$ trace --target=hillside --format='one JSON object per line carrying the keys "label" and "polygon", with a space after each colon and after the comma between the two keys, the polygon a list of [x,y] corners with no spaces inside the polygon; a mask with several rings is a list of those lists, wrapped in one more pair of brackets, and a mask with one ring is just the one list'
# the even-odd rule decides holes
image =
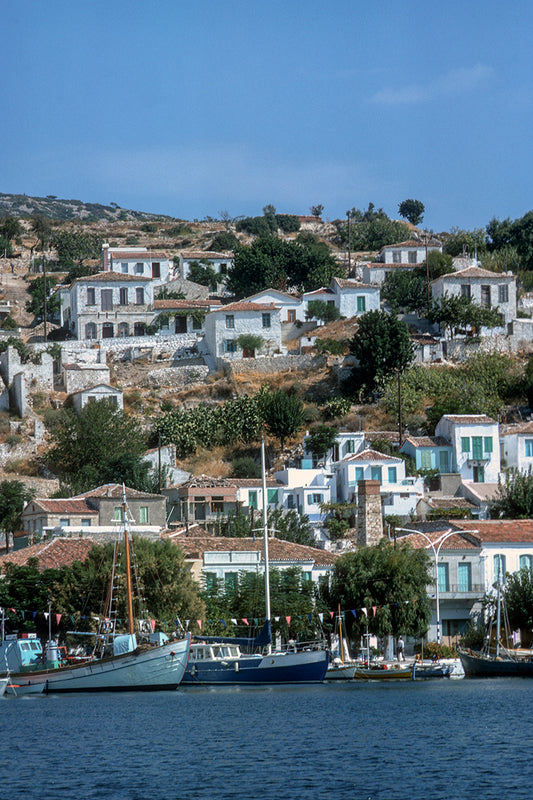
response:
{"label": "hillside", "polygon": [[48,219],[62,221],[76,221],[92,222],[107,221],[111,222],[142,221],[170,219],[170,217],[120,208],[116,203],[105,205],[94,203],[89,203],[74,199],[60,199],[55,196],[50,195],[44,198],[17,194],[0,193],[0,217],[11,216],[22,218],[27,218],[38,216]]}

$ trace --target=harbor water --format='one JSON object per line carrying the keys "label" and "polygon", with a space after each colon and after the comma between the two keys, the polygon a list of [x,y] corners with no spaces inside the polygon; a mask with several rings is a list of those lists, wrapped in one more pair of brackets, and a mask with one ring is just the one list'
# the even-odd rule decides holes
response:
{"label": "harbor water", "polygon": [[303,687],[201,689],[183,689],[173,692],[31,696],[0,699],[0,721],[3,744],[0,757],[0,799],[68,800],[256,800],[327,800],[447,800],[468,798],[530,800],[533,789],[533,681],[516,679],[456,680],[437,679],[432,681],[374,684],[344,683]]}

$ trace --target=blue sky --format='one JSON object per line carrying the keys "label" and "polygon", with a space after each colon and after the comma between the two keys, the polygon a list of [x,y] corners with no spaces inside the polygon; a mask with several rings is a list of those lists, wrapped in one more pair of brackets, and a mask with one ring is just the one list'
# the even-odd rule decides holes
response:
{"label": "blue sky", "polygon": [[375,203],[394,217],[402,199],[417,198],[426,205],[425,226],[435,231],[484,226],[493,216],[517,218],[532,209],[533,163],[533,5],[530,0],[494,1],[351,0],[286,0],[261,3],[250,0],[157,0],[151,4],[134,0],[29,0],[6,4],[2,12],[4,80],[0,129],[1,191],[43,196],[50,194],[191,219],[220,214],[259,214],[268,202],[282,212],[307,214],[312,204],[323,203],[325,219],[343,217],[348,209]]}

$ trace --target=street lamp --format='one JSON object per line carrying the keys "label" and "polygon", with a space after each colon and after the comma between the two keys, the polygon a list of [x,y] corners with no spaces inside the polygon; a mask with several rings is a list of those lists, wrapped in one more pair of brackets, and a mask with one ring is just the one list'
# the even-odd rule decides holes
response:
{"label": "street lamp", "polygon": [[477,529],[468,531],[460,530],[451,530],[437,539],[438,543],[437,548],[430,537],[423,532],[415,529],[395,528],[396,531],[401,530],[413,534],[418,534],[424,537],[428,542],[433,552],[435,561],[435,575],[436,597],[437,634],[437,645],[439,646],[441,641],[440,628],[440,599],[439,592],[438,569],[438,559],[441,548],[445,541],[453,535],[465,533],[474,534],[478,533]]}

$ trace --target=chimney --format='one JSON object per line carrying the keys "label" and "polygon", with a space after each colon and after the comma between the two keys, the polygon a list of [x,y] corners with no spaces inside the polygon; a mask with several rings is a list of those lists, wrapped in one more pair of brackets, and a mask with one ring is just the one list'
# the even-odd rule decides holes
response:
{"label": "chimney", "polygon": [[109,271],[110,268],[109,263],[109,243],[102,243],[102,265],[103,271]]}
{"label": "chimney", "polygon": [[378,480],[363,480],[358,482],[358,500],[356,529],[358,546],[372,546],[377,545],[383,536],[382,510],[381,506],[380,483]]}

